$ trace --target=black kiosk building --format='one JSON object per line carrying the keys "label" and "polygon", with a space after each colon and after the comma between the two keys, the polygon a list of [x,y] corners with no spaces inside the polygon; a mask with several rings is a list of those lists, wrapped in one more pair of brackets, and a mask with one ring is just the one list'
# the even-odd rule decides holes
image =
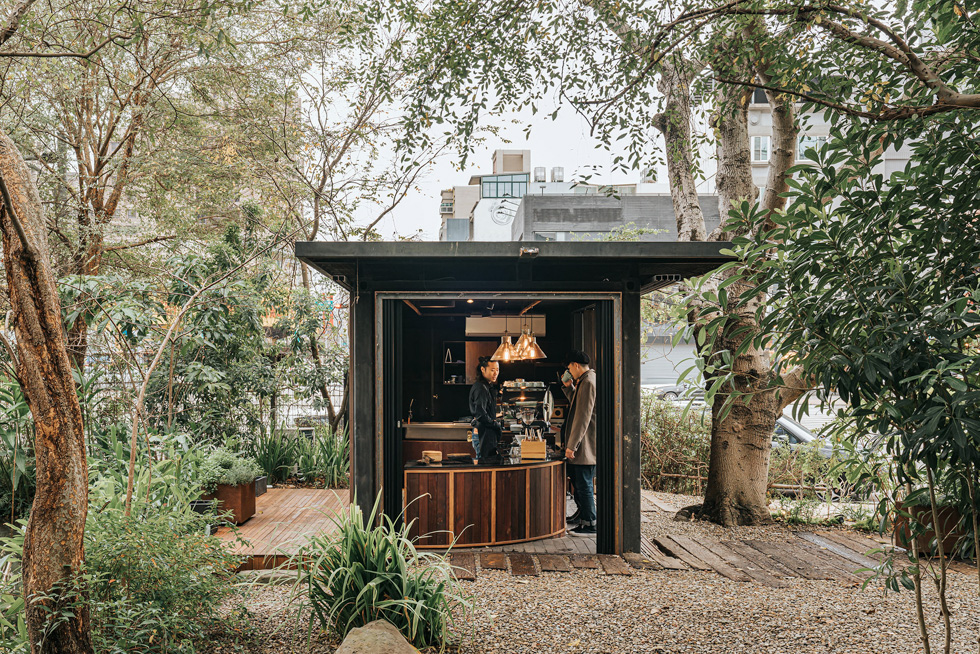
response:
{"label": "black kiosk building", "polygon": [[494,352],[506,334],[516,338],[524,326],[532,331],[549,358],[501,364],[501,382],[554,389],[554,422],[560,422],[562,394],[556,381],[564,355],[572,348],[590,352],[597,377],[597,552],[616,554],[640,549],[640,401],[641,295],[709,271],[731,259],[721,252],[731,244],[708,242],[298,242],[295,255],[342,286],[350,293],[350,370],[349,425],[352,449],[352,492],[367,512],[380,492],[385,513],[418,521],[417,535],[427,536],[432,547],[502,544],[555,536],[564,530],[564,463],[540,461],[502,467],[414,467],[423,447],[451,454],[469,451],[466,395],[479,354]]}

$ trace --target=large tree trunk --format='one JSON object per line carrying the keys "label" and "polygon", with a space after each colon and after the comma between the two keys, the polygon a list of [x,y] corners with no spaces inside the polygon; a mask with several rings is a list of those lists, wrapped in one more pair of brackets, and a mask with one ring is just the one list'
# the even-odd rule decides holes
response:
{"label": "large tree trunk", "polygon": [[[785,406],[799,397],[803,391],[796,386],[791,390],[771,388],[774,376],[770,351],[750,346],[732,361],[733,383],[723,385],[712,401],[712,430],[708,479],[700,516],[726,526],[764,524],[771,521],[766,499],[771,441],[775,423]],[[754,202],[758,192],[753,182],[747,120],[751,89],[723,84],[718,90],[717,111],[714,119],[718,148],[717,184],[721,217],[744,201]],[[795,163],[797,130],[792,98],[769,96],[773,119],[772,141],[773,147],[761,208],[771,213],[785,206],[785,198],[779,196],[787,190],[787,170]],[[708,360],[722,352],[737,352],[746,341],[757,337],[756,309],[767,301],[761,293],[749,305],[733,310],[723,306],[719,309],[729,315],[722,334],[712,344],[712,352],[703,353]],[[737,282],[726,288],[731,305],[750,288]],[[725,241],[737,234],[722,224],[711,236]],[[740,79],[752,79],[754,71],[764,77],[765,71],[760,67],[758,71],[739,70]],[[751,401],[741,396],[729,401],[732,391],[750,394]],[[749,44],[753,33],[751,28],[744,33]],[[735,272],[731,271],[717,280],[718,284]]]}
{"label": "large tree trunk", "polygon": [[51,270],[41,203],[27,167],[11,139],[0,130],[0,176],[4,183],[4,205],[0,210],[4,264],[14,316],[14,329],[17,340],[17,376],[35,421],[35,441],[37,489],[27,529],[23,560],[23,573],[28,631],[33,652],[68,654],[91,652],[88,608],[84,601],[78,603],[75,586],[83,557],[83,539],[87,508],[88,478],[82,417],[66,347],[59,298]]}

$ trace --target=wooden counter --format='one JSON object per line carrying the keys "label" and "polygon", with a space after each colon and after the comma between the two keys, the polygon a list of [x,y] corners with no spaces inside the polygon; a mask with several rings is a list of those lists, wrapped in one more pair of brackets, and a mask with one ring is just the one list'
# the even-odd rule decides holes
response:
{"label": "wooden counter", "polygon": [[483,465],[405,468],[404,483],[406,503],[405,522],[415,520],[410,531],[411,536],[420,538],[417,544],[418,548],[445,548],[458,536],[454,547],[478,547],[524,542],[561,535],[565,527],[565,461],[535,461],[498,466]]}

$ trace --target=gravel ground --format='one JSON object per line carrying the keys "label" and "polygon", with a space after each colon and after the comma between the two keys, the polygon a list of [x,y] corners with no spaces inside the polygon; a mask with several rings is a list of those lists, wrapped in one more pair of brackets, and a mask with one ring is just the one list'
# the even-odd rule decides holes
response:
{"label": "gravel ground", "polygon": [[[788,529],[797,531],[806,530],[806,526],[795,525],[791,528],[779,523],[756,527],[740,527],[725,528],[713,523],[702,521],[673,521],[673,515],[658,511],[644,513],[645,517],[650,518],[650,522],[641,522],[641,531],[650,539],[665,535],[678,534],[693,538],[710,537],[720,540],[734,540],[750,539],[770,541],[775,540],[782,540],[788,537]],[[680,508],[700,504],[704,499],[700,497],[665,493],[653,493],[654,496],[670,505]]]}
{"label": "gravel ground", "polygon": [[[483,570],[475,582],[463,582],[463,589],[472,595],[473,611],[460,625],[463,636],[458,654],[555,652],[572,654],[627,653],[722,653],[807,654],[811,653],[908,654],[921,651],[914,613],[913,593],[883,593],[879,585],[862,588],[829,581],[790,580],[789,588],[773,589],[753,583],[738,583],[708,572],[635,571],[631,577],[605,575],[593,570],[576,570],[571,573],[543,573],[540,577],[516,578],[505,572]],[[217,639],[206,652],[333,652],[338,643],[335,638],[316,639],[312,649],[307,649],[305,632],[290,634],[282,608],[289,594],[289,588],[256,586],[246,598],[253,617],[253,635],[239,645]],[[975,576],[951,572],[948,592],[954,633],[952,653],[976,652],[980,628],[980,600]],[[667,514],[653,513],[643,527],[645,534],[680,533],[695,537],[780,539],[791,529],[780,525],[726,530],[711,524],[673,522]],[[941,651],[941,622],[934,590],[926,588],[925,598],[934,651]],[[674,503],[684,507],[684,498],[670,496]]]}

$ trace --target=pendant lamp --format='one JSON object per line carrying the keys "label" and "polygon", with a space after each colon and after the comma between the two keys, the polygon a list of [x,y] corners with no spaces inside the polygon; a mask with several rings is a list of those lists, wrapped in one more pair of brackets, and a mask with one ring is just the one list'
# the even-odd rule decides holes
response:
{"label": "pendant lamp", "polygon": [[522,358],[529,360],[543,359],[548,358],[536,341],[536,336],[532,335],[526,347],[522,353]]}
{"label": "pendant lamp", "polygon": [[515,352],[515,358],[519,360],[529,358],[525,355],[529,352],[529,348],[531,341],[530,328],[524,327],[518,341],[514,344]]}
{"label": "pendant lamp", "polygon": [[515,360],[515,348],[511,341],[511,336],[508,334],[501,338],[501,343],[490,359],[493,361],[504,362],[509,362]]}

